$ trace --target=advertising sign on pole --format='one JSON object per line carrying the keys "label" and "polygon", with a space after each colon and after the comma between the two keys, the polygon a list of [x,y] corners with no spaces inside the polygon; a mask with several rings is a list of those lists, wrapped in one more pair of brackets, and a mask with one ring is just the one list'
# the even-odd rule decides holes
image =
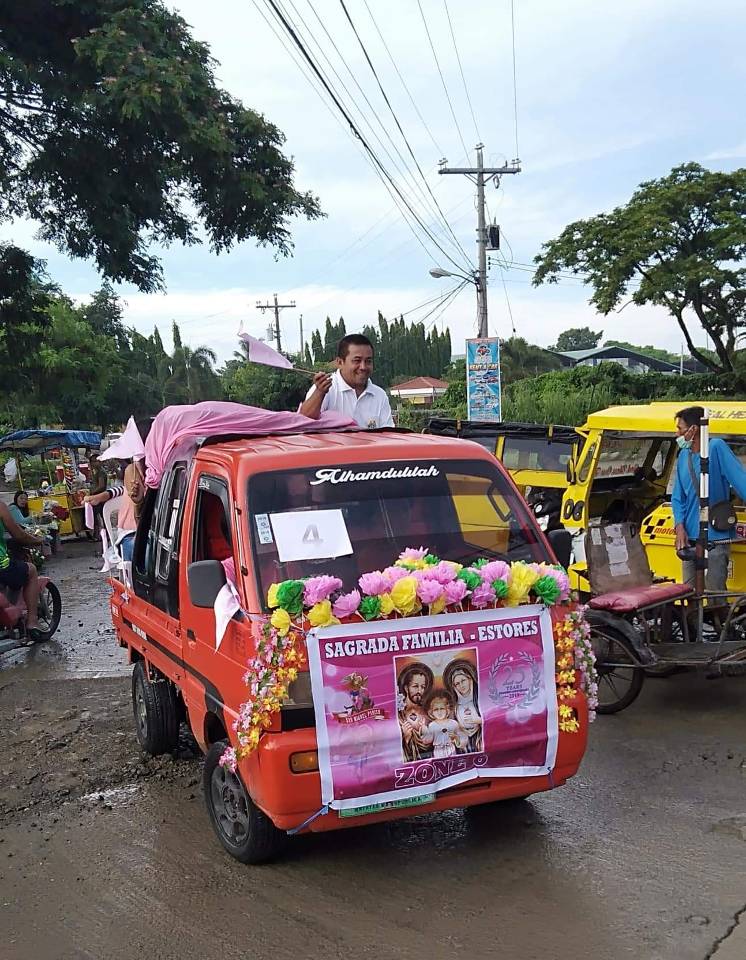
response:
{"label": "advertising sign on pole", "polygon": [[466,340],[466,360],[468,419],[472,421],[501,421],[501,413],[500,342],[498,338]]}
{"label": "advertising sign on pole", "polygon": [[306,636],[315,713],[323,803],[344,816],[428,802],[440,791],[478,778],[548,776],[555,763],[559,730],[551,617],[546,607],[536,605],[334,626],[313,630]]}

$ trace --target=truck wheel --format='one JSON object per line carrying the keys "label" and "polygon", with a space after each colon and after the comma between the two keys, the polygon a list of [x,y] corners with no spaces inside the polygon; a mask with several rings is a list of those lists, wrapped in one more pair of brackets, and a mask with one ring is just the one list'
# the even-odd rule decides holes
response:
{"label": "truck wheel", "polygon": [[132,698],[137,737],[143,750],[154,756],[173,751],[178,746],[180,717],[179,706],[175,692],[170,682],[166,681],[152,682],[148,679],[144,663],[140,661],[134,667],[132,678]]}
{"label": "truck wheel", "polygon": [[229,854],[243,863],[258,864],[269,861],[275,857],[286,843],[287,835],[277,829],[272,822],[252,801],[239,775],[220,765],[219,760],[228,744],[224,739],[213,744],[206,755],[203,772],[204,797],[211,822],[220,842]]}
{"label": "truck wheel", "polygon": [[591,640],[596,657],[596,666],[598,674],[598,704],[597,711],[599,715],[616,713],[626,708],[636,699],[642,688],[645,676],[645,668],[635,665],[635,657],[629,641],[621,632],[610,626],[596,624],[591,621]]}

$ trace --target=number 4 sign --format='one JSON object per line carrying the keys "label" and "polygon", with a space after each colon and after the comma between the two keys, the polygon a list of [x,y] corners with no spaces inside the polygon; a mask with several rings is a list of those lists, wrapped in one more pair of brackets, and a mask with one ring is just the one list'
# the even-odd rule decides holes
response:
{"label": "number 4 sign", "polygon": [[270,519],[280,562],[289,562],[310,559],[328,559],[352,554],[353,550],[342,511],[338,510],[325,510],[301,511],[270,515]]}

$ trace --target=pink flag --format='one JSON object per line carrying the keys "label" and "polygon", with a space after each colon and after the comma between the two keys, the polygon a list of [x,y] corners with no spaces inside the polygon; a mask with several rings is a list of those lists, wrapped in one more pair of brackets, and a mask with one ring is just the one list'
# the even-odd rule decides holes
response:
{"label": "pink flag", "polygon": [[247,344],[248,350],[248,357],[250,361],[261,364],[288,369],[293,369],[292,363],[285,357],[269,345],[245,333],[242,333],[238,336]]}
{"label": "pink flag", "polygon": [[145,448],[140,434],[133,417],[131,416],[121,437],[111,443],[107,450],[99,454],[99,460],[118,459],[124,460],[135,459],[143,459],[145,455]]}

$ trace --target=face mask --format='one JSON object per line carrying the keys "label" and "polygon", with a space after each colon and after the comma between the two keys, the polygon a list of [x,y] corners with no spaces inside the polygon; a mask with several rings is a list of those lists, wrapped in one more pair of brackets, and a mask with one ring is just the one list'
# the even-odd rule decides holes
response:
{"label": "face mask", "polygon": [[687,439],[683,436],[676,436],[676,443],[680,450],[690,450],[692,446],[692,439]]}

